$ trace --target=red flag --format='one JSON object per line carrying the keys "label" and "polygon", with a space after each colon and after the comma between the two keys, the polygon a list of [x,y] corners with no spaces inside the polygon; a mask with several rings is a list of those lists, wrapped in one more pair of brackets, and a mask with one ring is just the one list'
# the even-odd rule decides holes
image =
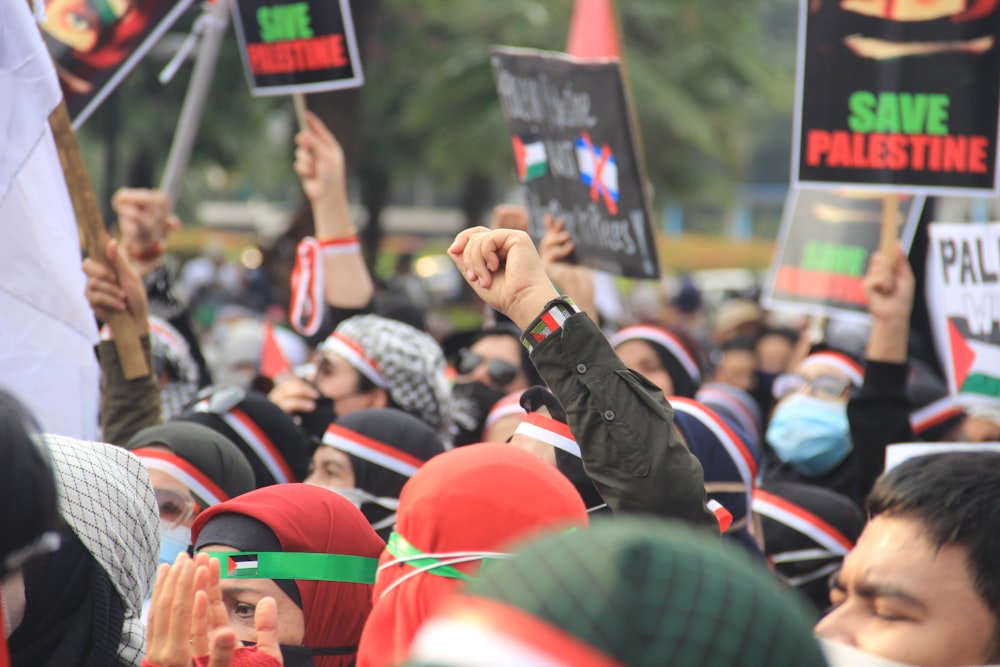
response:
{"label": "red flag", "polygon": [[260,364],[260,374],[265,377],[272,380],[279,375],[291,370],[291,365],[286,358],[274,334],[273,326],[271,322],[267,322],[265,325]]}
{"label": "red flag", "polygon": [[621,52],[616,19],[612,0],[575,0],[575,3],[566,50],[569,55],[584,58],[621,57]]}

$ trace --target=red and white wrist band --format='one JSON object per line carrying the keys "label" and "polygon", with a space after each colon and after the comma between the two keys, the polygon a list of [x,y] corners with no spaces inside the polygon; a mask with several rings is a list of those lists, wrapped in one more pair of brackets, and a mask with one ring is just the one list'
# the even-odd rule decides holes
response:
{"label": "red and white wrist band", "polygon": [[370,438],[351,430],[335,424],[330,424],[327,429],[321,443],[409,478],[423,465],[424,461],[408,453],[377,440]]}
{"label": "red and white wrist band", "polygon": [[250,448],[267,469],[277,483],[288,483],[298,481],[287,462],[273,442],[254,420],[249,417],[245,412],[237,408],[233,408],[227,412],[218,415]]}
{"label": "red and white wrist band", "polygon": [[358,343],[344,335],[334,332],[317,348],[323,353],[330,353],[341,357],[360,373],[381,389],[388,389],[388,381],[382,373],[377,361],[367,356],[364,350]]}
{"label": "red and white wrist band", "polygon": [[535,413],[528,413],[522,422],[517,426],[515,433],[549,444],[578,458],[582,458],[581,450],[568,426],[558,420]]}
{"label": "red and white wrist band", "polygon": [[172,453],[146,448],[137,448],[131,452],[137,456],[148,470],[156,470],[169,475],[189,488],[194,495],[206,506],[212,506],[230,500],[229,496],[216,484],[203,473],[187,461]]}
{"label": "red and white wrist band", "polygon": [[301,334],[308,336],[317,333],[322,321],[324,284],[323,257],[350,254],[360,252],[360,244],[357,234],[322,241],[312,237],[306,237],[298,244],[296,252],[296,262],[290,278],[291,296],[289,311],[289,319],[294,329]]}
{"label": "red and white wrist band", "polygon": [[560,330],[564,322],[571,316],[581,311],[569,297],[560,297],[549,302],[540,316],[533,321],[521,336],[521,342],[530,353],[536,345],[552,334]]}
{"label": "red and white wrist band", "polygon": [[490,599],[461,595],[456,597],[444,608],[443,613],[429,620],[419,631],[411,648],[411,660],[447,667],[491,667],[495,665],[530,665],[534,667],[625,667],[622,663],[564,630],[511,605]]}

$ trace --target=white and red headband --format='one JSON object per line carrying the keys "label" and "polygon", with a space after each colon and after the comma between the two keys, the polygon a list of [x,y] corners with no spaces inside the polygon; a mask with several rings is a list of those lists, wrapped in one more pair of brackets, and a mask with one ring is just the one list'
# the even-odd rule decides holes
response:
{"label": "white and red headband", "polygon": [[388,389],[388,382],[382,373],[377,361],[367,356],[363,348],[355,341],[340,333],[333,333],[318,347],[321,352],[335,354],[343,358],[354,368],[381,389]]}
{"label": "white and red headband", "polygon": [[533,412],[527,414],[525,418],[516,429],[514,434],[520,434],[551,445],[578,458],[582,458],[580,448],[568,426],[558,420]]}
{"label": "white and red headband", "polygon": [[316,333],[321,325],[324,306],[324,271],[322,257],[327,256],[354,253],[360,251],[360,244],[356,235],[341,238],[321,241],[311,237],[306,237],[297,245],[296,262],[290,278],[291,296],[289,311],[289,320],[295,330],[306,337]]}
{"label": "white and red headband", "polygon": [[334,448],[392,471],[409,478],[423,465],[424,461],[410,454],[390,445],[366,436],[336,424],[330,424],[325,433],[322,440],[323,444]]}
{"label": "white and red headband", "polygon": [[832,553],[839,555],[845,555],[854,547],[854,543],[840,531],[819,517],[779,496],[757,489],[753,494],[752,509],[756,513],[785,525],[804,535]]}
{"label": "white and red headband", "polygon": [[863,369],[861,365],[846,355],[837,352],[829,351],[824,351],[811,354],[800,362],[798,369],[802,371],[816,364],[824,364],[835,368],[846,375],[855,386],[861,386],[863,382]]}
{"label": "white and red headband", "polygon": [[212,506],[230,500],[229,496],[222,489],[203,473],[184,459],[172,453],[148,448],[139,448],[132,451],[142,462],[147,469],[159,471],[169,475],[189,488],[198,499],[207,506]]}
{"label": "white and red headband", "polygon": [[610,337],[609,341],[614,348],[625,342],[632,340],[645,340],[655,343],[668,350],[677,360],[696,384],[701,383],[701,375],[697,362],[679,338],[668,331],[660,328],[648,325],[635,325],[623,328]]}

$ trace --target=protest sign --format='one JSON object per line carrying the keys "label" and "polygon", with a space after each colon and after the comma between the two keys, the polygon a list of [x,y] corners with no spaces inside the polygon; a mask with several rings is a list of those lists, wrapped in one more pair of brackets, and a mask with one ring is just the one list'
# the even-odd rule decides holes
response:
{"label": "protest sign", "polygon": [[1000,401],[1000,330],[997,325],[1000,310],[1000,223],[981,224],[967,223],[954,224],[936,223],[929,226],[929,245],[926,272],[927,304],[939,359],[946,372],[950,392],[965,404]]}
{"label": "protest sign", "polygon": [[636,278],[658,278],[659,263],[649,207],[644,188],[645,180],[638,158],[631,109],[619,62],[615,59],[579,60],[562,54],[494,46],[491,59],[501,105],[507,123],[529,215],[529,229],[536,242],[542,237],[544,215],[562,219],[575,244],[574,258],[578,263],[615,274]]}
{"label": "protest sign", "polygon": [[795,184],[813,186],[860,186],[887,191],[945,194],[981,194],[998,190],[997,159],[998,111],[1000,104],[1000,14],[996,0],[953,1],[899,0],[888,2],[800,0],[796,111],[792,176]]}
{"label": "protest sign", "polygon": [[264,0],[234,0],[233,15],[250,89],[254,96],[302,94],[363,86],[363,75],[348,0],[300,0],[296,1]]}
{"label": "protest sign", "polygon": [[78,129],[146,54],[164,33],[194,4],[194,0],[92,0],[84,4],[67,0],[46,0],[46,19],[42,26],[46,44],[55,64],[74,129]]}
{"label": "protest sign", "polygon": [[[778,246],[763,300],[770,308],[775,306],[817,314],[868,320],[867,303],[862,282],[871,255],[879,246],[885,202],[880,195],[858,191],[832,191],[794,188],[789,192],[784,211]],[[924,202],[924,197],[900,196],[899,201],[899,215],[905,224],[896,227],[904,248],[909,248]]]}

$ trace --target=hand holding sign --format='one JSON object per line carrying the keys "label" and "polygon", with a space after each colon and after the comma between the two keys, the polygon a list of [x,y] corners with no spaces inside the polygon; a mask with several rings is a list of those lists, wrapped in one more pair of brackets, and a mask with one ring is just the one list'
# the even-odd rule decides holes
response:
{"label": "hand holding sign", "polygon": [[549,277],[562,293],[572,298],[581,309],[587,312],[594,321],[598,321],[593,275],[590,269],[572,263],[572,257],[575,247],[570,234],[565,228],[563,221],[546,214],[544,219],[545,233],[539,244],[539,252],[544,269]]}
{"label": "hand holding sign", "polygon": [[872,329],[867,350],[867,357],[871,360],[903,364],[907,358],[909,322],[913,304],[915,285],[915,278],[901,245],[897,244],[888,252],[879,249],[872,254],[868,270],[864,278],[864,285],[868,303],[868,309],[873,317]]}

